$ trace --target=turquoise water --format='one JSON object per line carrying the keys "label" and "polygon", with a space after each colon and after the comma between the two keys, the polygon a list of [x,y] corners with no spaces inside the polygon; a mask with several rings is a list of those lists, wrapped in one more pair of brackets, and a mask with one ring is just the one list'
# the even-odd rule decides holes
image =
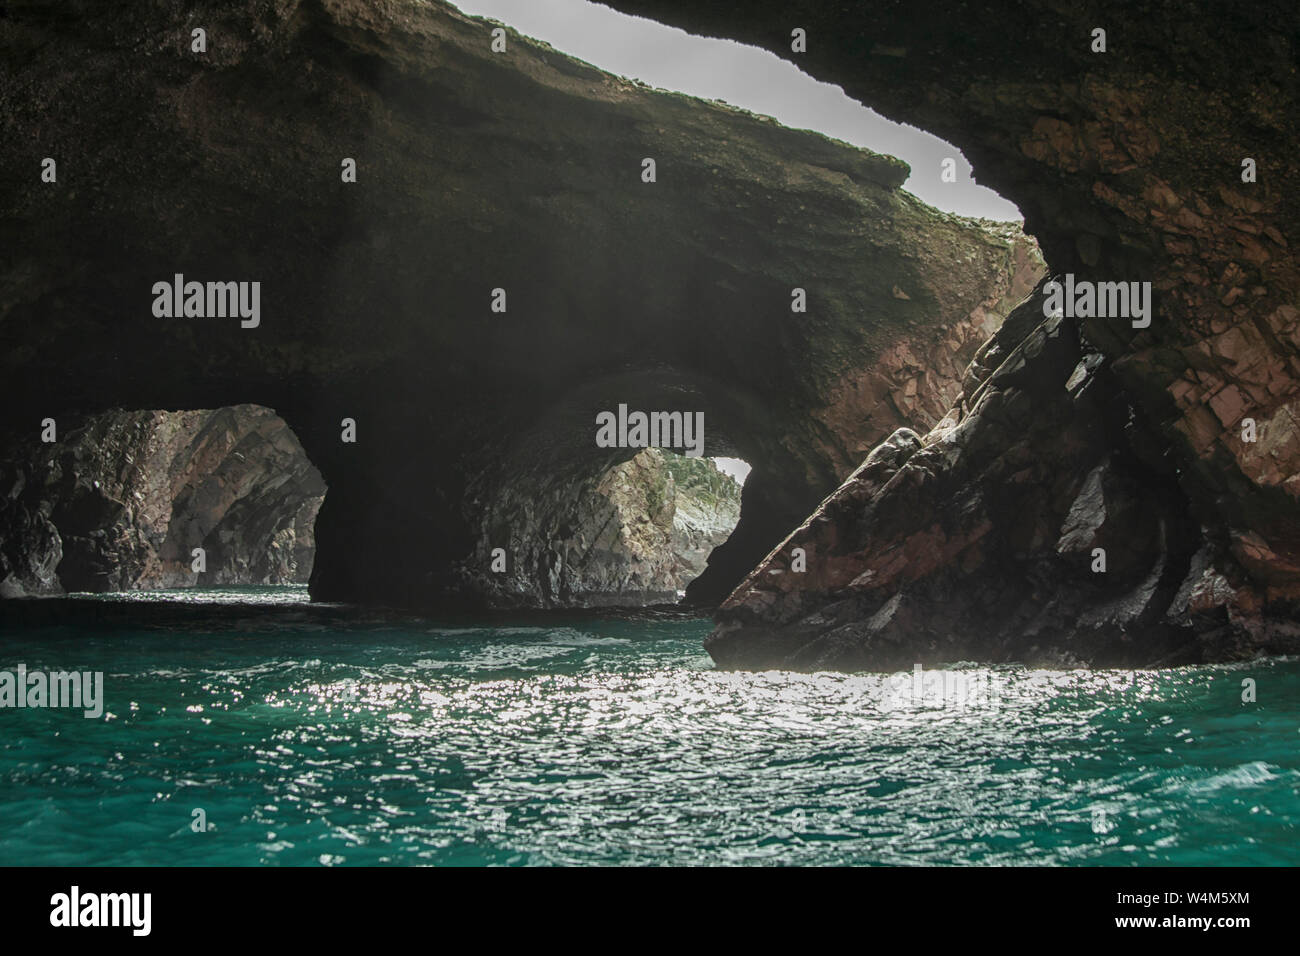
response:
{"label": "turquoise water", "polygon": [[[570,617],[470,626],[283,612],[302,592],[268,591],[251,595],[265,605],[218,609],[188,625],[0,628],[0,669],[105,671],[106,713],[96,721],[70,710],[0,709],[0,864],[184,865],[549,864],[921,864],[1294,865],[1300,862],[1300,660],[1155,672],[1059,672],[965,669],[960,676],[995,679],[999,694],[964,704],[899,696],[904,676],[718,672],[700,646],[710,622],[678,616]],[[1243,677],[1256,680],[1258,703],[1241,703]],[[194,833],[195,809],[202,809],[211,828]]]}

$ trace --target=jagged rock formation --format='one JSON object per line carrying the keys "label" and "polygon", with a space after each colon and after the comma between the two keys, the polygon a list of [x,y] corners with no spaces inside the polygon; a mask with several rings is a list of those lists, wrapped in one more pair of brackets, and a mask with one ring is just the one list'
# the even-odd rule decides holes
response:
{"label": "jagged rock formation", "polygon": [[[462,568],[467,579],[497,606],[563,606],[640,605],[676,602],[685,586],[702,571],[708,554],[731,534],[740,513],[740,487],[706,459],[690,459],[648,448],[592,480],[576,496],[566,483],[553,486],[551,495],[519,502],[507,496],[495,502],[487,526],[495,531],[481,538],[478,554]],[[505,550],[504,570],[483,575],[480,568],[492,568],[492,547]]]}
{"label": "jagged rock formation", "polygon": [[[720,663],[752,667],[907,669],[913,664],[965,660],[1111,665],[1187,664],[1293,649],[1300,627],[1281,620],[1264,620],[1232,599],[1236,590],[1217,565],[1227,543],[1201,526],[1157,440],[1140,424],[1102,355],[1081,342],[1073,326],[1061,317],[1044,319],[1041,299],[1031,297],[1007,321],[982,352],[951,415],[923,439],[903,429],[877,448],[847,482],[761,564],[724,604],[706,646]],[[790,567],[795,547],[805,550],[807,571],[796,574]]]}
{"label": "jagged rock formation", "polygon": [[[419,605],[492,599],[489,567],[464,568],[528,525],[534,503],[569,501],[635,452],[594,446],[595,414],[618,406],[704,412],[707,455],[739,456],[752,464],[740,527],[691,589],[720,598],[894,428],[932,426],[955,396],[964,364],[1042,271],[1033,244],[1015,231],[939,214],[898,189],[907,172],[902,163],[739,111],[623,81],[510,32],[505,53],[491,52],[491,26],[438,3],[300,0],[183,4],[178,1],[66,3],[23,0],[1,17],[0,138],[21,145],[0,182],[6,236],[0,297],[3,457],[16,458],[41,419],[125,408],[215,407],[252,401],[278,410],[331,487],[319,517],[312,593],[317,599]],[[180,272],[188,281],[260,281],[260,325],[244,329],[237,318],[157,318],[151,288]],[[191,29],[207,30],[208,53],[191,52]],[[57,182],[41,182],[41,158],[57,160]],[[807,290],[807,313],[791,312],[793,288]],[[340,441],[342,419],[356,420],[356,443]],[[656,160],[657,181],[642,182],[643,158]],[[356,183],[340,179],[345,158],[356,160]],[[548,601],[543,564],[530,584]],[[505,290],[507,311],[493,312],[494,289]]]}
{"label": "jagged rock formation", "polygon": [[[901,4],[847,5],[775,2],[687,4],[674,0],[605,0],[620,9],[763,45],[890,116],[932,130],[962,148],[980,178],[1019,204],[1052,269],[1088,281],[1151,281],[1157,302],[1150,328],[1111,318],[1071,318],[1046,326],[1032,303],[975,367],[962,407],[898,470],[864,468],[794,536],[827,555],[827,565],[799,580],[782,580],[776,553],[728,600],[709,646],[719,659],[739,666],[887,666],[956,654],[986,660],[1028,655],[1134,663],[1191,661],[1299,649],[1294,621],[1300,592],[1300,446],[1293,412],[1300,407],[1300,277],[1292,250],[1300,239],[1296,132],[1298,11],[1211,3],[1194,7],[1142,1],[1104,7],[1055,1],[1018,11],[954,2],[930,3],[923,17]],[[1105,546],[1111,563],[1104,581],[1080,572],[1091,544]],[[795,59],[788,48],[791,26],[807,29],[808,53]],[[1106,30],[1107,52],[1092,53],[1095,28]],[[1243,441],[1247,417],[1257,425],[1257,442]],[[1242,181],[1252,163],[1258,181]]]}
{"label": "jagged rock formation", "polygon": [[[314,555],[313,524],[326,490],[321,477],[286,424],[271,410],[254,405],[212,410],[102,413],[77,426],[68,420],[58,443],[30,443],[26,456],[0,466],[0,594],[9,597],[80,591],[109,591],[202,585],[291,583],[307,581]],[[194,572],[192,550],[205,548],[206,572]]]}

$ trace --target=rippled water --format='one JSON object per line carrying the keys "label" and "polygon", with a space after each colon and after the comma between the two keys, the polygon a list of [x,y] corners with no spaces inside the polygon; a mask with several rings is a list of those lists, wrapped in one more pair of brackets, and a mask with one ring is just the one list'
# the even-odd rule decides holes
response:
{"label": "rippled water", "polygon": [[129,591],[104,593],[72,593],[70,598],[121,603],[210,605],[231,604],[258,606],[307,604],[311,599],[307,585],[289,585],[281,587],[255,587],[183,588]]}
{"label": "rippled water", "polygon": [[[992,678],[999,693],[965,704],[902,695],[910,676],[717,672],[700,647],[709,621],[676,617],[550,619],[514,626],[470,627],[265,615],[252,608],[233,621],[229,612],[187,627],[0,628],[0,669],[103,670],[108,706],[99,721],[68,710],[0,709],[0,864],[535,864],[882,863],[1295,865],[1300,807],[1300,661],[1157,672],[1032,672],[1014,668],[963,670],[963,678]],[[1258,702],[1242,704],[1242,679],[1256,680]],[[205,833],[191,828],[200,807],[212,827]]]}

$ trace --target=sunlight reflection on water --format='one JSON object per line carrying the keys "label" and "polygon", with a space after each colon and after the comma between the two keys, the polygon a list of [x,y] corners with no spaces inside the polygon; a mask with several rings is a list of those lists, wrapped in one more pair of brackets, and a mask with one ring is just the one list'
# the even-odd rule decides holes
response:
{"label": "sunlight reflection on water", "polygon": [[[708,620],[630,618],[505,627],[286,628],[282,614],[266,630],[104,633],[93,636],[4,635],[5,660],[106,670],[107,719],[95,723],[55,711],[10,712],[0,758],[0,862],[365,864],[370,863],[922,863],[1295,864],[1300,767],[1295,749],[1300,662],[1284,659],[1227,667],[1130,672],[958,667],[925,675],[997,685],[996,695],[964,701],[904,693],[917,676],[716,672],[701,647]],[[1270,696],[1249,707],[1240,701],[1241,676],[1257,677]],[[194,807],[202,807],[218,829],[196,836],[186,825]],[[105,819],[131,821],[128,828],[104,827]]]}

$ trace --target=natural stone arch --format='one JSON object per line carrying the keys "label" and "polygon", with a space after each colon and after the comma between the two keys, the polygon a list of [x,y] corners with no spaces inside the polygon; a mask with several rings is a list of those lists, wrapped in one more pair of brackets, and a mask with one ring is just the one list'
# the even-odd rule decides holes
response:
{"label": "natural stone arch", "polygon": [[[318,518],[312,593],[318,599],[435,606],[466,595],[457,568],[474,551],[484,477],[574,385],[629,368],[705,377],[762,395],[773,414],[752,427],[753,438],[787,450],[797,482],[769,493],[786,503],[731,567],[720,594],[771,544],[778,525],[798,520],[898,423],[922,426],[940,416],[968,357],[1041,271],[1031,244],[1012,231],[939,214],[900,191],[904,164],[719,104],[645,89],[518,37],[502,57],[483,44],[483,24],[442,5],[282,2],[227,7],[208,24],[210,35],[245,37],[198,59],[174,48],[175,10],[94,5],[72,30],[53,31],[44,4],[26,5],[0,24],[5,60],[19,65],[0,112],[0,134],[17,143],[38,126],[49,133],[41,151],[62,157],[58,186],[6,179],[0,200],[13,248],[0,315],[15,337],[0,365],[11,398],[4,436],[11,447],[41,418],[116,408],[208,408],[253,400],[282,414],[331,488]],[[159,318],[150,313],[152,285],[182,272],[187,280],[261,282],[260,325],[242,329],[238,318]],[[80,108],[57,125],[45,122],[48,77],[65,75],[68,61],[79,64],[63,97]],[[657,157],[657,182],[641,182],[639,159]],[[808,312],[790,312],[793,287],[808,290]],[[339,178],[341,156],[357,159],[356,182]],[[356,422],[357,443],[340,441],[342,419]],[[507,312],[490,310],[496,288],[507,290]]]}

